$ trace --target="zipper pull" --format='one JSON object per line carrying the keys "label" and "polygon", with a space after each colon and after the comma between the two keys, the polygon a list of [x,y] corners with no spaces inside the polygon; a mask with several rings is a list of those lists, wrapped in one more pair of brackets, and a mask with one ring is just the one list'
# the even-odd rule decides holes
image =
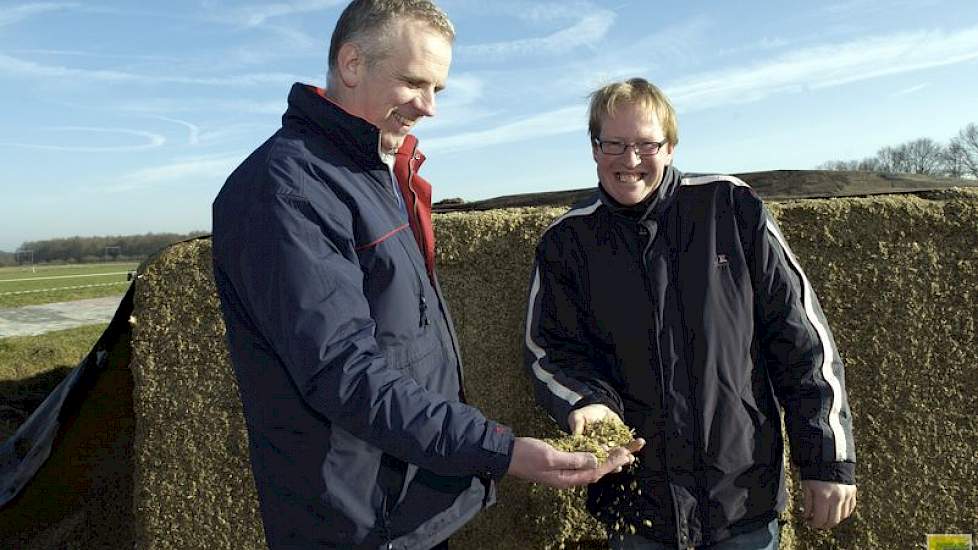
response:
{"label": "zipper pull", "polygon": [[419,326],[424,327],[430,325],[430,322],[427,315],[427,305],[425,296],[422,294],[420,297],[419,307],[420,311],[420,322]]}

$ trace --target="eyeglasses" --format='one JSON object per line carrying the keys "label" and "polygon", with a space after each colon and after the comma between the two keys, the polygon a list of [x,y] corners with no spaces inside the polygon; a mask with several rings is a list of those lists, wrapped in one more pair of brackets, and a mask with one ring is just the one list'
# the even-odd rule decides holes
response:
{"label": "eyeglasses", "polygon": [[661,147],[667,143],[667,139],[659,142],[651,141],[632,143],[611,140],[607,141],[598,138],[594,138],[593,143],[598,146],[602,153],[610,155],[621,155],[630,147],[640,156],[653,156],[657,154]]}

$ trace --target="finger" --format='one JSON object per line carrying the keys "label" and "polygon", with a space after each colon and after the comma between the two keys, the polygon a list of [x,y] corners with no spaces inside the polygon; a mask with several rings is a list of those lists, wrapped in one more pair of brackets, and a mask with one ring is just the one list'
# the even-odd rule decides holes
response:
{"label": "finger", "polygon": [[601,478],[606,473],[602,467],[597,468],[557,470],[548,472],[544,475],[550,478],[547,483],[555,487],[563,489],[587,485],[593,483]]}
{"label": "finger", "polygon": [[604,465],[606,471],[602,475],[609,473],[612,471],[619,470],[623,467],[632,463],[635,459],[633,455],[624,447],[619,447],[612,450],[609,454]]}
{"label": "finger", "polygon": [[856,497],[854,492],[846,501],[843,519],[844,520],[850,517],[854,511],[856,506]]}
{"label": "finger", "polygon": [[802,506],[803,517],[807,520],[811,520],[813,516],[813,494],[811,489],[806,485],[803,489],[803,508]]}
{"label": "finger", "polygon": [[631,453],[636,453],[642,449],[645,444],[645,440],[641,438],[636,438],[631,441],[623,447]]}
{"label": "finger", "polygon": [[826,525],[823,527],[827,529],[837,526],[842,520],[843,509],[844,501],[837,499],[832,499],[827,507]]}
{"label": "finger", "polygon": [[571,435],[582,435],[586,423],[582,414],[578,411],[575,411],[569,414],[569,424],[571,431]]}
{"label": "finger", "polygon": [[813,498],[812,510],[809,523],[813,528],[823,529],[828,527],[829,517],[830,513],[829,508],[824,500],[814,497]]}

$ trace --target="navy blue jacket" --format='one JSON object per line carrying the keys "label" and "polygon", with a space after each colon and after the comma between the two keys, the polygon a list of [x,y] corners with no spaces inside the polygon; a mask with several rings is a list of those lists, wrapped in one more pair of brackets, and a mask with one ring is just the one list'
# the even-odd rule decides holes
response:
{"label": "navy blue jacket", "polygon": [[[227,327],[227,340],[246,418],[252,463],[267,541],[271,548],[385,548],[426,549],[442,541],[493,500],[492,482],[508,470],[514,439],[511,431],[463,402],[462,373],[456,338],[431,265],[427,264],[410,222],[430,224],[430,218],[418,220],[413,182],[405,182],[407,209],[398,202],[388,168],[378,156],[379,129],[326,100],[322,90],[296,83],[291,90],[282,128],[243,162],[228,179],[213,205],[213,250],[214,274]],[[410,135],[398,157],[399,171],[414,179],[421,158]]]}
{"label": "navy blue jacket", "polygon": [[855,455],[841,359],[810,283],[760,199],[744,182],[729,176],[686,177],[670,166],[649,204],[624,209],[600,189],[549,227],[538,244],[527,319],[526,356],[538,401],[566,429],[570,411],[592,403],[606,404],[648,441],[634,470],[604,478],[589,489],[589,509],[610,524],[623,520],[648,538],[681,547],[707,545],[768,524],[785,505],[781,409],[783,405],[793,458],[804,478],[853,484]]}

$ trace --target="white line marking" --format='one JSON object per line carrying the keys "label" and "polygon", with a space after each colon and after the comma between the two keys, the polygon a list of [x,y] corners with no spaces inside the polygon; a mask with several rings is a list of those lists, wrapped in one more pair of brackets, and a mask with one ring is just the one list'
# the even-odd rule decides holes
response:
{"label": "white line marking", "polygon": [[45,292],[65,290],[69,290],[98,287],[111,286],[130,283],[127,281],[120,281],[118,282],[75,286],[43,289],[0,293],[0,296],[7,296],[23,294]]}
{"label": "white line marking", "polygon": [[64,279],[86,277],[112,276],[121,275],[126,275],[130,272],[114,272],[112,273],[86,274],[53,276],[32,278],[11,279],[5,280],[0,280],[0,283],[15,282],[23,282],[47,280]]}

